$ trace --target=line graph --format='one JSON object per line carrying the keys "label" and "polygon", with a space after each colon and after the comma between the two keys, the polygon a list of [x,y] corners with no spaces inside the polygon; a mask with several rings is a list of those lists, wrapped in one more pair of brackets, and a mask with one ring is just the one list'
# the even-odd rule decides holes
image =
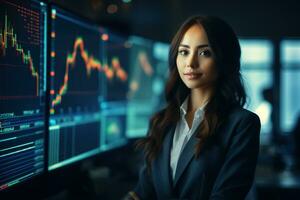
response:
{"label": "line graph", "polygon": [[[128,62],[128,51],[129,53],[127,38],[118,34],[113,32],[109,32],[109,37],[104,43],[105,59],[103,60],[108,60],[108,63],[111,63],[111,68],[115,71],[117,79],[113,79],[110,77],[106,76],[108,80],[106,82],[105,87],[106,92],[104,96],[106,102],[126,101],[127,99],[126,95],[128,90],[128,77],[129,77],[128,73],[129,69]],[[122,63],[122,66],[119,64]]]}
{"label": "line graph", "polygon": [[[25,50],[22,46],[17,38],[17,33],[16,33],[14,28],[9,21],[8,16],[6,13],[4,16],[4,27],[0,27],[0,56],[2,57],[6,57],[7,55],[7,49],[10,48],[14,49],[15,55],[15,56],[20,57],[21,57],[22,63],[22,64],[27,66],[29,71],[30,71],[31,76],[35,79],[35,96],[39,96],[39,74],[34,65],[33,58],[32,58],[30,50]],[[4,67],[6,67],[10,65],[8,64],[0,63]],[[0,95],[4,98],[5,98],[5,95]]]}
{"label": "line graph", "polygon": [[[72,53],[67,55],[66,62],[64,79],[63,83],[55,97],[52,101],[52,107],[53,109],[56,105],[61,103],[62,97],[64,95],[65,95],[68,89],[70,66],[75,66],[77,54],[78,54],[78,49],[81,50],[79,54],[84,61],[87,75],[87,77],[90,77],[91,73],[92,70],[96,70],[100,71],[101,67],[101,62],[96,59],[92,56],[89,56],[88,52],[84,49],[84,42],[82,38],[78,37],[75,41],[73,47],[73,51]],[[55,111],[51,110],[52,114]]]}
{"label": "line graph", "polygon": [[111,61],[111,66],[110,66],[107,64],[105,64],[103,70],[107,78],[110,80],[115,76],[122,81],[126,81],[128,76],[126,71],[121,67],[120,61],[118,57],[113,57]]}
{"label": "line graph", "polygon": [[[67,55],[65,69],[64,81],[57,94],[56,95],[54,91],[50,92],[56,97],[52,100],[51,106],[52,105],[51,113],[54,113],[54,107],[59,104],[61,103],[63,95],[64,95],[68,92],[69,78],[70,68],[75,66],[77,57],[80,56],[84,62],[84,66],[86,71],[87,80],[91,75],[92,71],[95,70],[101,72],[102,70],[107,78],[108,79],[112,79],[116,77],[123,81],[127,81],[127,74],[122,68],[119,60],[118,57],[113,57],[111,61],[111,66],[107,64],[105,64],[102,68],[102,66],[101,62],[92,55],[89,55],[88,51],[85,48],[83,37],[78,36],[74,42],[72,53],[68,53]],[[51,54],[54,55],[51,57],[55,57],[55,54]]]}
{"label": "line graph", "polygon": [[116,54],[108,58],[106,57],[105,52],[104,45],[110,37],[104,30],[99,30],[99,27],[92,24],[54,7],[51,11],[51,17],[53,24],[50,34],[51,40],[51,54],[50,84],[50,115],[61,114],[67,112],[75,112],[80,110],[86,112],[98,112],[100,108],[98,100],[103,98],[103,88],[106,84],[105,81],[112,83],[116,81],[127,82],[128,77],[126,69],[122,66],[124,65],[118,54]]}

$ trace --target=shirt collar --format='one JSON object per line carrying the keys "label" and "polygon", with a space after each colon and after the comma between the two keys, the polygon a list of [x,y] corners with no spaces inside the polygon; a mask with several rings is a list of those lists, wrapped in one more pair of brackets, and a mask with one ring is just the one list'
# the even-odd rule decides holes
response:
{"label": "shirt collar", "polygon": [[[190,96],[187,96],[186,98],[180,107],[180,114],[181,116],[185,116],[187,112],[188,102]],[[197,109],[194,116],[196,117],[194,118],[199,118],[203,115],[205,106],[207,105],[207,101],[205,104],[198,108]]]}
{"label": "shirt collar", "polygon": [[180,107],[180,112],[181,116],[184,116],[187,112],[187,108],[188,104],[189,96],[187,97],[186,98]]}

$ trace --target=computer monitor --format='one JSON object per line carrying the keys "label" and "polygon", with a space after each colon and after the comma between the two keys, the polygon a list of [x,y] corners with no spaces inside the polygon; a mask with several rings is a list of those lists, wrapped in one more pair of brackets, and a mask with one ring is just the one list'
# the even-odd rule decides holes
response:
{"label": "computer monitor", "polygon": [[46,79],[46,57],[47,9],[44,3],[33,0],[1,0],[0,3],[0,192],[12,187],[43,173],[45,165],[45,107]]}
{"label": "computer monitor", "polygon": [[130,65],[129,76],[129,84],[127,118],[127,137],[130,138],[144,137],[146,135],[150,118],[156,112],[164,106],[164,87],[168,73],[168,65],[167,63],[169,46],[164,43],[156,42],[137,36],[131,36],[129,39],[130,46],[129,67]]}
{"label": "computer monitor", "polygon": [[102,78],[101,74],[104,73],[103,56],[103,43],[101,39],[102,34],[101,29],[97,26],[73,15],[57,7],[51,6],[50,57],[50,68],[49,72],[50,80],[49,120],[49,135],[48,168],[50,171],[86,158],[99,153],[100,152],[102,123],[101,122],[100,103],[102,99]]}
{"label": "computer monitor", "polygon": [[125,144],[127,140],[126,137],[127,100],[128,90],[128,73],[129,67],[128,62],[129,50],[130,46],[126,37],[115,32],[108,29],[106,33],[101,37],[104,42],[104,58],[103,56],[104,64],[104,73],[101,74],[103,78],[102,80],[103,98],[101,102],[101,120],[103,125],[102,128],[102,140],[101,149],[105,151]]}

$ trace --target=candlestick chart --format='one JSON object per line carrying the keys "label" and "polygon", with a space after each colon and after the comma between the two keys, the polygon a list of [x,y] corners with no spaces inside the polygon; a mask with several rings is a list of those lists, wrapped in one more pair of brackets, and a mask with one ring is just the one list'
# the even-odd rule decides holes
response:
{"label": "candlestick chart", "polygon": [[8,5],[5,7],[1,7],[0,30],[0,79],[2,83],[0,86],[0,99],[4,100],[7,99],[18,99],[27,98],[36,99],[40,96],[44,95],[45,89],[44,64],[44,53],[45,43],[42,38],[44,34],[43,29],[45,28],[40,24],[44,24],[38,11],[30,10],[23,6],[17,4],[13,1],[8,2],[4,1],[2,3]]}

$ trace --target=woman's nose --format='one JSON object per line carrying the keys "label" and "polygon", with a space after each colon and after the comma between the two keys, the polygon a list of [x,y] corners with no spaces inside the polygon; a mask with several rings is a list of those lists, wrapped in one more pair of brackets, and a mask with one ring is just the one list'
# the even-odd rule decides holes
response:
{"label": "woman's nose", "polygon": [[185,66],[193,68],[197,68],[199,64],[198,62],[197,55],[198,54],[194,53],[192,55],[191,53],[187,61],[187,65]]}

